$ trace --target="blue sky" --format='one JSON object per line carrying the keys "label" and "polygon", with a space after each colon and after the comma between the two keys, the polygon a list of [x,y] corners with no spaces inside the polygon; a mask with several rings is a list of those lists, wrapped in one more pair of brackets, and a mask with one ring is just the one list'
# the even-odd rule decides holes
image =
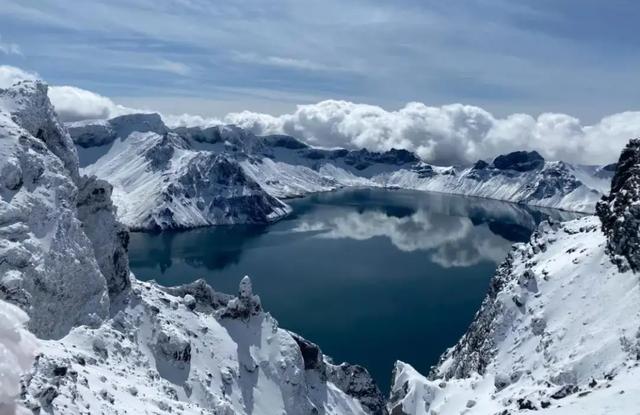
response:
{"label": "blue sky", "polygon": [[331,0],[316,1],[100,0],[0,0],[0,62],[36,72],[53,85],[74,85],[106,95],[127,106],[152,108],[169,113],[188,113],[216,116],[243,109],[274,114],[292,111],[296,104],[307,104],[330,98],[373,104],[392,110],[414,100],[433,105],[461,102],[480,106],[495,114],[565,112],[590,123],[608,114],[640,108],[640,37],[637,29],[640,18],[640,1],[548,0],[529,1],[483,0],[458,1],[400,0],[391,1]]}

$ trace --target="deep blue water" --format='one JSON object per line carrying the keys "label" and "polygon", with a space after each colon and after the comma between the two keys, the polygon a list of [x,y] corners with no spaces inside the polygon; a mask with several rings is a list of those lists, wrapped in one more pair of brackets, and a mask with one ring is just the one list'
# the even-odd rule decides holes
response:
{"label": "deep blue water", "polygon": [[131,235],[130,254],[131,267],[140,280],[154,279],[165,285],[177,285],[203,277],[218,291],[234,293],[242,276],[251,275],[255,292],[261,296],[263,307],[278,319],[280,326],[296,332],[316,343],[335,360],[361,364],[368,368],[384,392],[388,389],[393,364],[396,359],[406,361],[425,374],[447,347],[452,346],[468,327],[486,292],[491,277],[513,242],[526,241],[539,221],[548,216],[567,219],[573,215],[556,211],[543,211],[490,200],[412,191],[369,189],[352,189],[316,195],[291,201],[295,213],[280,222],[266,226],[229,226],[205,228],[182,232],[136,233]]}

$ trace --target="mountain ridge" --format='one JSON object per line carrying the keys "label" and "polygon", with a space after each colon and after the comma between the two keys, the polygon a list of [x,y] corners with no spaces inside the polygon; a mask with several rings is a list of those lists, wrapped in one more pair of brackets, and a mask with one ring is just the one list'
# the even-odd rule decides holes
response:
{"label": "mountain ridge", "polygon": [[[274,216],[265,215],[263,223],[286,215],[289,210],[284,199],[345,187],[358,186],[400,188],[474,196],[580,212],[593,213],[597,201],[605,192],[613,173],[610,168],[590,166],[575,166],[568,163],[545,161],[537,152],[516,152],[496,157],[492,163],[481,161],[467,168],[434,166],[420,160],[416,155],[406,150],[394,149],[381,153],[366,150],[330,149],[313,147],[294,137],[284,135],[258,136],[232,125],[168,129],[157,114],[133,114],[98,122],[78,122],[67,124],[70,133],[77,145],[83,171],[114,183],[121,218],[131,229],[182,228],[211,224],[256,223],[261,221],[247,213],[248,207],[227,206],[224,217],[202,213],[200,221],[186,218],[161,222],[157,227],[137,217],[130,217],[127,206],[140,203],[135,197],[126,196],[137,191],[126,184],[136,178],[124,175],[129,168],[123,163],[136,164],[148,151],[139,136],[144,133],[149,146],[161,137],[172,137],[173,147],[198,153],[224,155],[230,164],[237,164],[250,181],[256,182],[255,192],[261,192],[274,211]],[[145,166],[149,181],[158,181],[158,175],[167,175],[164,169]],[[172,206],[166,206],[171,212],[189,209],[188,201],[178,201]],[[178,159],[166,160],[176,170],[182,168]],[[200,173],[193,176],[195,181],[207,179]],[[136,146],[123,144],[139,140]],[[149,215],[152,207],[148,207],[144,214]],[[117,171],[109,167],[119,165]]]}

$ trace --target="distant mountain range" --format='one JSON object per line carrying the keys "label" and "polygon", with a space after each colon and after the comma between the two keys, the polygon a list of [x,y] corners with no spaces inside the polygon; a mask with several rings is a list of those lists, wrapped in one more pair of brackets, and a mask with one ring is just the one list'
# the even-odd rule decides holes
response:
{"label": "distant mountain range", "polygon": [[84,173],[109,181],[114,187],[113,198],[118,210],[119,219],[132,230],[183,228],[220,224],[247,223],[265,223],[279,219],[291,211],[285,199],[352,186],[363,186],[413,189],[496,199],[517,203],[579,212],[592,213],[596,203],[608,189],[615,166],[581,166],[559,161],[546,161],[536,152],[517,152],[498,156],[491,163],[481,160],[469,167],[435,166],[424,162],[407,150],[394,149],[381,153],[366,150],[330,149],[313,147],[294,137],[283,135],[258,136],[232,125],[169,129],[157,114],[131,114],[104,121],[84,121],[65,125],[77,146],[81,166]]}

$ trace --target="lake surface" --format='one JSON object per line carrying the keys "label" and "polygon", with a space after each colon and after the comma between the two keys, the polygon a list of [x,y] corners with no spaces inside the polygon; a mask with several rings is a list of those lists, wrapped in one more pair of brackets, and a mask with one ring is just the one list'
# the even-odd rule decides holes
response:
{"label": "lake surface", "polygon": [[276,317],[282,327],[296,332],[316,343],[337,362],[346,361],[363,365],[371,372],[384,393],[388,390],[393,364],[399,358],[425,374],[446,348],[452,346],[467,329],[486,292],[490,278],[514,242],[526,241],[538,223],[546,217],[567,220],[578,216],[565,212],[534,209],[497,201],[414,191],[373,189],[352,189],[316,195],[289,201],[295,211],[288,218],[268,226],[229,226],[205,228],[182,232],[132,233],[129,251],[131,268],[139,279],[154,279],[164,285],[178,285],[203,277],[218,291],[236,294],[239,281],[245,275],[251,276],[255,293],[260,295],[264,309]]}

